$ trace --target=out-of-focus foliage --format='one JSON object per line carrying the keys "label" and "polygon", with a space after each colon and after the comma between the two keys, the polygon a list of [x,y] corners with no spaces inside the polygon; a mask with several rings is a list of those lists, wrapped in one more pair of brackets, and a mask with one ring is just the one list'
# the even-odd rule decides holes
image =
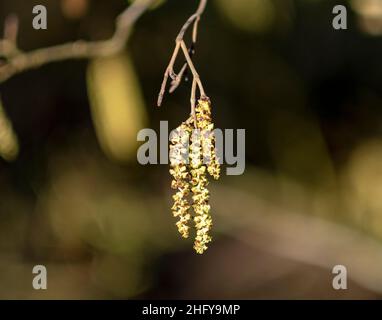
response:
{"label": "out-of-focus foliage", "polygon": [[79,19],[84,16],[88,12],[89,8],[89,0],[63,0],[59,2],[61,3],[61,10],[64,16],[69,19]]}
{"label": "out-of-focus foliage", "polygon": [[[158,0],[154,2],[154,5],[153,3],[150,9],[155,9],[162,5],[167,1],[165,0]],[[127,0],[128,3],[132,3],[133,2],[138,0]]]}
{"label": "out-of-focus foliage", "polygon": [[378,139],[374,139],[370,141],[366,141],[354,151],[344,173],[343,180],[343,185],[346,192],[345,200],[347,205],[347,210],[352,213],[352,218],[355,223],[365,229],[382,239],[382,219],[381,219],[382,205],[382,141]]}
{"label": "out-of-focus foliage", "polygon": [[382,34],[382,0],[351,0],[350,3],[353,9],[359,16],[359,24],[362,29],[368,34],[377,36]]}
{"label": "out-of-focus foliage", "polygon": [[236,27],[245,31],[260,32],[268,31],[271,28],[275,18],[275,8],[273,0],[237,0],[233,1],[229,0],[216,0],[216,5],[228,20]]}
{"label": "out-of-focus foliage", "polygon": [[19,151],[18,139],[6,114],[2,104],[1,97],[0,100],[0,156],[6,160],[10,161],[14,160],[17,156]]}
{"label": "out-of-focus foliage", "polygon": [[104,151],[112,158],[121,161],[127,160],[135,158],[135,154],[137,145],[136,137],[139,130],[145,127],[147,116],[146,117],[145,107],[137,78],[129,57],[125,54],[115,56],[95,59],[90,63],[88,71],[88,88],[92,111],[93,118],[99,141]]}

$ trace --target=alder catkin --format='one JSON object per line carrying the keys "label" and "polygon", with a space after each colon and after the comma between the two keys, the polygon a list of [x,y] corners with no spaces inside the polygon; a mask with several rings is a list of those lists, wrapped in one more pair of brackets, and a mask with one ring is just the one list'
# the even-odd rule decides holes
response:
{"label": "alder catkin", "polygon": [[179,232],[184,238],[188,238],[189,234],[189,228],[188,224],[191,219],[191,216],[189,212],[190,206],[187,197],[190,191],[190,186],[189,182],[190,176],[185,159],[188,157],[188,152],[189,136],[191,129],[190,125],[185,122],[175,130],[175,133],[171,139],[170,152],[170,167],[171,165],[170,174],[174,177],[171,183],[171,187],[177,191],[173,196],[174,203],[172,207],[173,216],[180,218],[176,224]]}
{"label": "alder catkin", "polygon": [[[215,138],[213,131],[214,126],[211,116],[211,104],[209,98],[203,98],[199,100],[195,110],[195,117],[191,117],[175,130],[175,135],[171,138],[170,153],[170,161],[171,167],[170,172],[173,177],[171,186],[178,191],[173,197],[174,203],[172,210],[174,216],[180,218],[176,224],[181,235],[186,238],[189,236],[190,227],[188,222],[193,219],[196,233],[195,235],[194,248],[197,253],[202,254],[208,248],[207,245],[213,239],[210,235],[210,231],[212,227],[212,219],[210,211],[208,183],[207,174],[218,180],[220,174],[220,164],[216,155]],[[193,209],[194,215],[191,216],[190,210]]]}

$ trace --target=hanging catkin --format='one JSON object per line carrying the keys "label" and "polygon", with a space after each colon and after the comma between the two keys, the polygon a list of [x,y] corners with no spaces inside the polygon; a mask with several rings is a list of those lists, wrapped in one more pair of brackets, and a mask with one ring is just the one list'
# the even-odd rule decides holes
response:
{"label": "hanging catkin", "polygon": [[207,245],[212,239],[210,232],[212,225],[212,218],[210,214],[209,195],[207,174],[210,174],[214,179],[218,179],[220,175],[220,165],[216,154],[215,139],[213,132],[214,125],[212,121],[211,112],[211,104],[209,98],[205,97],[199,100],[195,110],[195,117],[191,117],[176,129],[171,139],[170,152],[170,173],[173,177],[171,187],[177,191],[173,197],[174,203],[172,209],[173,215],[179,219],[176,224],[181,235],[186,239],[189,235],[190,228],[189,224],[191,219],[193,219],[196,234],[195,235],[194,248],[197,253],[202,254],[208,248]]}

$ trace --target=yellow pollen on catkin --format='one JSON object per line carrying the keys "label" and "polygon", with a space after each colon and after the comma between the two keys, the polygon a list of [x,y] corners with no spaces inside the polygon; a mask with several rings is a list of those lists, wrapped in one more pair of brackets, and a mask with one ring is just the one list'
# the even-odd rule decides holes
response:
{"label": "yellow pollen on catkin", "polygon": [[175,134],[171,139],[170,152],[170,174],[172,175],[173,179],[170,186],[177,191],[173,196],[174,203],[172,209],[173,216],[179,219],[176,225],[181,236],[185,238],[189,238],[189,231],[190,227],[188,225],[192,215],[189,213],[190,205],[187,199],[190,191],[190,187],[189,180],[190,176],[184,156],[187,156],[188,152],[188,142],[186,145],[191,128],[189,124],[184,123],[176,129]]}
{"label": "yellow pollen on catkin", "polygon": [[[170,154],[170,173],[173,177],[171,187],[177,191],[173,196],[174,203],[172,207],[173,216],[179,218],[176,224],[181,235],[186,239],[189,235],[190,228],[189,224],[191,219],[193,219],[195,230],[194,250],[201,255],[208,248],[207,245],[212,239],[210,233],[212,226],[212,218],[210,212],[211,207],[209,203],[210,194],[207,187],[208,185],[207,173],[215,179],[220,178],[220,164],[216,154],[215,141],[215,137],[213,132],[214,126],[211,115],[211,104],[209,98],[203,98],[199,100],[195,110],[195,117],[190,117],[187,121],[183,123],[175,130],[175,134],[171,137]],[[194,213],[191,217],[191,209]]]}

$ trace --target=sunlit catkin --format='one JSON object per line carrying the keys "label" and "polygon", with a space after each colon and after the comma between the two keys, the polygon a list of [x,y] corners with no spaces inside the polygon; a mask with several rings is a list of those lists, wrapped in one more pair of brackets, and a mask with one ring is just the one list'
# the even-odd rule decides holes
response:
{"label": "sunlit catkin", "polygon": [[174,203],[172,207],[173,216],[179,218],[178,222],[176,223],[179,232],[184,238],[188,238],[189,234],[189,228],[188,224],[191,219],[191,216],[189,212],[190,206],[187,197],[190,191],[190,183],[189,185],[190,174],[188,171],[187,164],[189,137],[191,129],[190,125],[186,122],[177,128],[171,138],[170,153],[170,167],[171,165],[170,173],[173,177],[171,187],[178,191],[173,196]]}
{"label": "sunlit catkin", "polygon": [[[174,203],[172,209],[174,217],[179,217],[177,224],[178,229],[182,236],[188,238],[190,229],[189,222],[193,218],[196,233],[195,235],[194,248],[197,253],[202,254],[208,248],[207,245],[212,239],[209,233],[212,227],[212,218],[210,214],[209,196],[207,173],[216,179],[220,177],[220,165],[216,154],[215,143],[215,137],[213,133],[214,126],[211,116],[211,104],[209,98],[204,98],[199,100],[195,110],[195,116],[190,118],[176,129],[171,139],[170,152],[170,161],[171,167],[170,172],[173,177],[171,186],[178,191],[173,197]],[[191,218],[191,208],[194,214]],[[190,201],[190,192],[192,195]]]}
{"label": "sunlit catkin", "polygon": [[215,179],[219,179],[220,175],[220,165],[219,160],[216,153],[214,129],[214,125],[212,121],[211,112],[211,103],[208,98],[204,98],[199,100],[196,109],[196,116],[198,127],[202,133],[201,139],[202,141],[204,161],[207,165],[207,170],[210,175]]}
{"label": "sunlit catkin", "polygon": [[192,195],[193,204],[192,206],[195,213],[194,219],[196,234],[194,245],[194,248],[197,253],[202,254],[207,249],[207,245],[211,240],[209,233],[212,226],[212,219],[210,215],[209,195],[209,191],[207,188],[208,183],[206,175],[207,173],[206,166],[202,160],[202,133],[197,130],[193,134],[191,139],[190,154],[191,161],[190,162],[191,169],[190,171],[191,175]]}

